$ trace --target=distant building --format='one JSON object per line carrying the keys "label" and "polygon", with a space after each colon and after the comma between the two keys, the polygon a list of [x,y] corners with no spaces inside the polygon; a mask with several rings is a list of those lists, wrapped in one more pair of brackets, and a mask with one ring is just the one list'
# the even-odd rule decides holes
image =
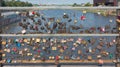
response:
{"label": "distant building", "polygon": [[[2,0],[0,0],[0,8],[2,4]],[[1,10],[0,12],[0,19],[1,17]]]}
{"label": "distant building", "polygon": [[93,3],[94,1],[94,6],[100,6],[98,5],[107,6],[117,6],[117,0],[94,0]]}
{"label": "distant building", "polygon": [[0,0],[0,7],[2,4],[2,0]]}
{"label": "distant building", "polygon": [[120,0],[118,0],[118,6],[120,6]]}

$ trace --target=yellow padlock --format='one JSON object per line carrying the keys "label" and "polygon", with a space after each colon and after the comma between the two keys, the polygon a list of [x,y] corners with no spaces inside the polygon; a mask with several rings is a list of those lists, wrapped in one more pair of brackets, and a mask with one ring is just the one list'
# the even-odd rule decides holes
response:
{"label": "yellow padlock", "polygon": [[26,39],[22,40],[27,43],[29,41]]}
{"label": "yellow padlock", "polygon": [[2,41],[2,45],[6,45],[6,41]]}
{"label": "yellow padlock", "polygon": [[46,41],[46,39],[43,39],[44,44]]}
{"label": "yellow padlock", "polygon": [[36,40],[36,43],[39,43],[40,41],[40,39],[38,37]]}

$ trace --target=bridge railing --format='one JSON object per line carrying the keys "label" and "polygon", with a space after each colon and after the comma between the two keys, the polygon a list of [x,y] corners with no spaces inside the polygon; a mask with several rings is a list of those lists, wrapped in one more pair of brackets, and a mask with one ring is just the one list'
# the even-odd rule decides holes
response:
{"label": "bridge railing", "polygon": [[[27,11],[31,10],[30,11],[38,10],[53,9],[69,9],[80,10],[78,9],[83,10],[115,10],[115,11],[120,9],[120,7],[78,7],[64,6],[66,7],[62,6],[58,7],[60,6],[42,6],[38,7],[0,7],[0,10],[4,10],[17,11],[25,11],[23,10]],[[117,30],[118,28],[117,33],[111,33],[107,34],[109,33],[99,34],[100,33],[96,34],[0,34],[0,36],[4,38],[5,37],[14,37],[19,36],[17,37],[31,36],[112,36],[119,37],[119,30],[120,32],[119,27],[120,24],[119,23],[115,23],[117,24]],[[117,14],[116,17],[119,13],[119,12],[115,14]],[[3,30],[4,32],[4,29]]]}
{"label": "bridge railing", "polygon": [[108,9],[106,10],[117,9],[115,10],[120,9],[120,7],[102,7],[104,6],[100,7],[79,7],[65,6],[40,6],[38,7],[0,7],[0,10],[37,10],[50,9]]}

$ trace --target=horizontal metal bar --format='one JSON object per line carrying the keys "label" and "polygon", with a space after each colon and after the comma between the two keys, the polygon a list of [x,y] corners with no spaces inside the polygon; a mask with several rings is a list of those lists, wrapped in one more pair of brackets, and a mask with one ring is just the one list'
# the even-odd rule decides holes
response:
{"label": "horizontal metal bar", "polygon": [[[43,67],[43,66],[46,66],[46,67],[50,65],[51,66],[57,65],[55,63],[3,63],[3,66],[16,66],[16,65],[22,67],[22,66],[29,66],[30,67],[30,66],[39,66],[39,67],[42,66]],[[82,66],[86,66],[86,65],[98,65],[97,61],[96,63],[85,63],[85,62],[84,63],[79,62],[79,63],[73,63],[71,62],[71,63],[59,63],[59,65],[62,65],[62,66],[65,65],[66,66],[66,65],[80,65],[81,66],[82,65]],[[104,66],[115,66],[115,63],[113,63],[111,62],[111,63],[104,63]],[[31,65],[29,66],[29,65]],[[73,61],[74,62],[74,61]]]}
{"label": "horizontal metal bar", "polygon": [[38,7],[0,7],[0,10],[37,10],[50,9],[120,9],[120,7],[79,7],[65,6],[40,6]]}
{"label": "horizontal metal bar", "polygon": [[[31,60],[32,61],[26,60],[12,60],[12,62],[8,64],[15,63],[22,63],[20,64],[25,63],[55,63],[57,61],[53,60],[48,60],[44,61],[40,60],[33,60],[35,61]],[[59,60],[59,63],[72,63],[70,64],[79,63],[98,63],[95,61],[99,61],[97,60],[90,60],[92,61],[84,60],[85,61],[79,60]],[[103,60],[105,64],[106,63],[113,63],[113,60]],[[0,63],[5,63],[2,59],[2,61]],[[15,61],[17,62],[14,62]]]}
{"label": "horizontal metal bar", "polygon": [[25,36],[31,36],[29,37],[34,36],[119,36],[119,34],[0,34],[0,36],[5,36],[6,37],[11,36],[15,37],[13,36],[20,36],[24,37]]}

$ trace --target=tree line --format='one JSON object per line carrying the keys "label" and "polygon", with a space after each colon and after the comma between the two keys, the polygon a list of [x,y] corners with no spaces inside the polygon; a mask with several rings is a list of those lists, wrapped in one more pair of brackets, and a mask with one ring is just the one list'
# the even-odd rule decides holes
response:
{"label": "tree line", "polygon": [[79,4],[75,3],[72,5],[73,7],[78,6],[92,6],[94,5],[89,2],[86,2],[88,3],[81,5],[83,4]]}
{"label": "tree line", "polygon": [[27,2],[17,1],[14,0],[10,1],[2,1],[1,6],[3,6],[4,7],[5,6],[16,7],[20,6],[19,7],[29,6],[33,6],[31,3]]}

